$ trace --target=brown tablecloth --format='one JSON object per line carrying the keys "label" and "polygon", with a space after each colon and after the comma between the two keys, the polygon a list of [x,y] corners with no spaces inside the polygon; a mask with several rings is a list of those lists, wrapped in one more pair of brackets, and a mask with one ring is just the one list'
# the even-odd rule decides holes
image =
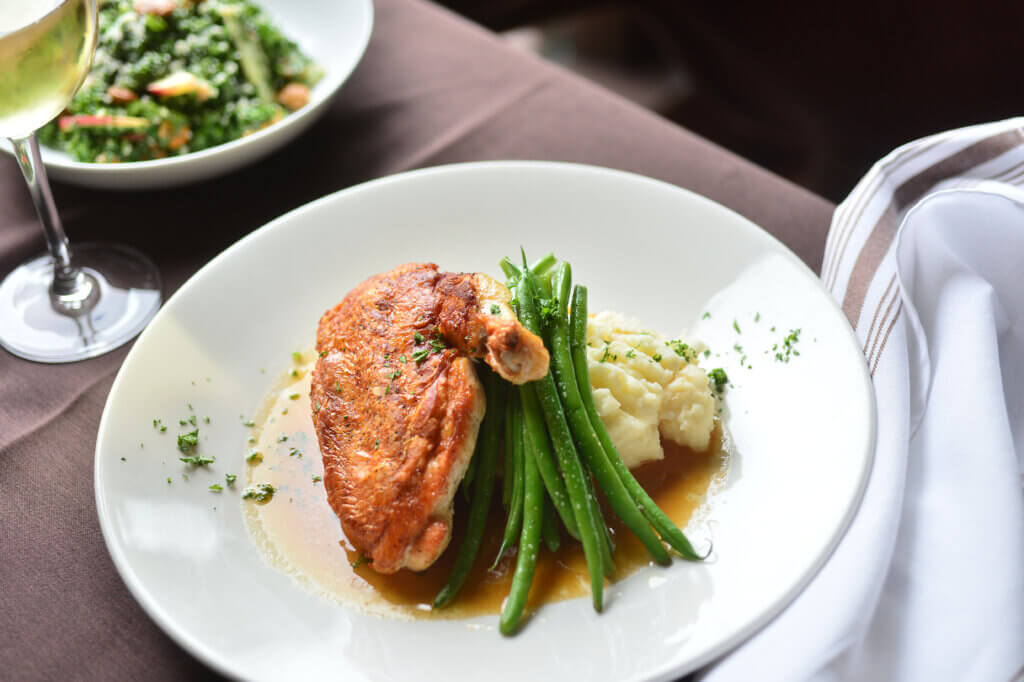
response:
{"label": "brown tablecloth", "polygon": [[[377,0],[374,35],[364,60],[320,124],[291,147],[243,171],[199,186],[144,193],[110,193],[55,185],[56,198],[71,240],[116,240],[146,251],[162,269],[166,296],[224,247],[271,219],[310,200],[361,181],[417,167],[472,160],[513,158],[576,161],[630,170],[690,188],[740,212],[779,237],[816,270],[819,266],[832,209],[831,204],[597,87],[503,45],[492,35],[422,0]],[[93,495],[93,453],[99,418],[110,386],[128,348],[100,358],[71,365],[49,366],[24,362],[0,350],[0,633],[0,678],[15,680],[54,679],[193,679],[216,676],[170,640],[139,608],[113,568],[99,530]],[[0,159],[0,275],[44,248],[41,233],[20,174],[11,159]]]}

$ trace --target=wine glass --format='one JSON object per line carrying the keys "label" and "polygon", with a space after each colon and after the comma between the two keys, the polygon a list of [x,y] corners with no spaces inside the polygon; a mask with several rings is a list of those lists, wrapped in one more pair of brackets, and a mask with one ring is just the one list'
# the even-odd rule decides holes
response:
{"label": "wine glass", "polygon": [[97,41],[97,0],[4,0],[0,5],[0,137],[10,138],[41,222],[49,253],[17,267],[0,283],[0,345],[15,355],[42,363],[73,362],[106,353],[135,337],[155,314],[161,303],[160,277],[154,265],[141,253],[120,245],[81,244],[71,250],[55,207],[34,132],[61,113],[87,76]]}

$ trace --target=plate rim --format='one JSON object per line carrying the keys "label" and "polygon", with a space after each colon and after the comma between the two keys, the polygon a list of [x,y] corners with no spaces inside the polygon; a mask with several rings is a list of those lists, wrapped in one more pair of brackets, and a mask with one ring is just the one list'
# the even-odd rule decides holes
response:
{"label": "plate rim", "polygon": [[[686,188],[652,177],[608,167],[570,162],[535,160],[489,160],[448,164],[411,170],[376,178],[338,190],[292,209],[255,229],[226,248],[192,274],[162,305],[154,321],[217,266],[251,241],[271,232],[287,228],[289,223],[326,205],[384,187],[428,177],[462,173],[536,170],[588,174],[653,185],[686,195],[688,199],[727,213],[745,223],[760,239],[765,239],[824,294],[833,310],[839,314],[847,341],[860,348],[855,331],[820,278],[787,246],[766,230],[731,208]],[[821,571],[847,533],[862,504],[877,450],[877,400],[867,364],[862,354],[858,354],[858,369],[868,402],[867,448],[853,500],[825,549],[811,562],[791,588],[775,597],[770,606],[737,631],[681,665],[668,663],[654,668],[645,679],[652,682],[671,679],[680,674],[700,668],[728,653],[757,634],[795,600]],[[190,654],[220,673],[233,678],[240,675],[222,655],[181,627],[150,596],[113,537],[114,532],[101,485],[101,444],[109,427],[112,397],[125,379],[125,368],[134,357],[140,341],[150,334],[151,324],[140,335],[121,364],[105,401],[96,437],[93,484],[97,514],[105,546],[120,577],[136,601],[161,630]]]}
{"label": "plate rim", "polygon": [[[107,164],[74,160],[61,151],[40,144],[40,156],[46,171],[60,176],[60,182],[88,187],[114,188],[108,184],[117,178],[140,173],[147,177],[167,172],[184,172],[181,168],[198,163],[201,169],[191,174],[195,176],[177,180],[165,180],[164,186],[175,186],[226,174],[277,150],[276,139],[285,135],[284,143],[293,136],[299,135],[321,115],[347,82],[365,56],[375,23],[375,6],[373,0],[348,0],[362,6],[366,21],[358,39],[358,47],[353,61],[331,76],[335,81],[320,99],[290,114],[277,123],[246,136],[194,152],[165,158]],[[252,150],[253,157],[233,161],[227,157],[233,154],[242,154],[241,149]],[[8,140],[0,140],[0,151],[13,158],[14,152]],[[153,186],[135,181],[120,189],[144,190]],[[202,166],[222,164],[222,168],[204,174]]]}

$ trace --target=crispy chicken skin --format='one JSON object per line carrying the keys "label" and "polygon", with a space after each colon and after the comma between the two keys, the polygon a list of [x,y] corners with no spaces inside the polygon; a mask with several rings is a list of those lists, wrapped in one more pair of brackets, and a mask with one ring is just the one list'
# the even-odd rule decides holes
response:
{"label": "crispy chicken skin", "polygon": [[368,279],[349,292],[341,302],[322,316],[317,330],[318,361],[312,379],[313,420],[324,461],[324,487],[349,541],[371,559],[374,570],[390,574],[402,568],[421,570],[432,564],[447,546],[451,535],[453,497],[470,461],[485,408],[485,397],[470,358],[481,358],[505,378],[517,384],[538,379],[547,373],[549,358],[541,340],[520,325],[508,305],[509,291],[495,280],[478,273],[442,273],[434,264],[407,264]]}

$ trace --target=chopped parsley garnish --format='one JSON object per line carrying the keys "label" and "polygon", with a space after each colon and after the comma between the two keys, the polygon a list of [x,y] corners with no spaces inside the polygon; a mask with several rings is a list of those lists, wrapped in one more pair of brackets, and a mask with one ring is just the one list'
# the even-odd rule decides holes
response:
{"label": "chopped parsley garnish", "polygon": [[253,487],[247,488],[243,494],[241,499],[251,499],[258,503],[262,504],[271,500],[276,490],[270,483],[260,483]]}
{"label": "chopped parsley garnish", "polygon": [[691,362],[696,359],[696,351],[683,341],[677,339],[675,340],[666,341],[665,345],[669,347],[679,356],[688,362]]}
{"label": "chopped parsley garnish", "polygon": [[724,388],[728,382],[728,377],[723,368],[716,368],[708,371],[708,377],[716,391],[720,393],[723,392]]}
{"label": "chopped parsley garnish", "polygon": [[211,422],[211,420],[209,416],[205,416],[202,421],[206,424],[210,424]]}
{"label": "chopped parsley garnish", "polygon": [[177,446],[180,451],[187,453],[198,445],[198,429],[197,429],[185,434],[179,434],[177,437]]}
{"label": "chopped parsley garnish", "polygon": [[755,323],[759,323],[761,317],[759,312],[758,311],[755,315],[754,319]]}
{"label": "chopped parsley garnish", "polygon": [[496,304],[491,304],[490,307],[490,313],[493,315],[499,315],[501,312],[500,306]]}
{"label": "chopped parsley garnish", "polygon": [[599,362],[603,363],[609,359],[613,360],[617,360],[617,355],[610,352],[610,344],[606,342],[603,351],[601,358],[599,358]]}
{"label": "chopped parsley garnish", "polygon": [[336,380],[335,383],[334,389],[336,393],[340,394],[342,391],[340,383],[340,380]]}
{"label": "chopped parsley garnish", "polygon": [[225,478],[227,486],[233,486],[237,479],[237,474],[225,474]]}
{"label": "chopped parsley garnish", "polygon": [[199,455],[194,456],[180,457],[179,459],[184,463],[196,466],[205,466],[214,462],[216,458],[210,457],[206,457]]}
{"label": "chopped parsley garnish", "polygon": [[290,400],[298,400],[300,397],[300,393],[293,393],[288,396]]}
{"label": "chopped parsley garnish", "polygon": [[167,483],[170,484],[172,483],[172,479],[169,477],[167,477]]}
{"label": "chopped parsley garnish", "polygon": [[738,334],[742,333],[737,321],[737,320],[734,319],[733,324],[733,326],[735,330]]}
{"label": "chopped parsley garnish", "polygon": [[418,364],[424,362],[430,354],[430,350],[425,348],[420,350],[416,351],[412,354],[412,359]]}
{"label": "chopped parsley garnish", "polygon": [[355,561],[351,562],[350,564],[353,569],[356,569],[363,565],[370,564],[372,563],[372,559],[364,554],[360,553]]}
{"label": "chopped parsley garnish", "polygon": [[423,342],[425,339],[423,335],[419,332],[415,332],[413,336],[414,342],[418,344]]}
{"label": "chopped parsley garnish", "polygon": [[[792,356],[799,356],[800,352],[794,346],[799,340],[801,329],[794,329],[782,340],[782,349],[775,353],[775,360],[781,362],[788,363]],[[774,344],[772,351],[778,349],[778,344]]]}
{"label": "chopped parsley garnish", "polygon": [[291,456],[296,456],[300,458],[301,458],[303,454],[302,451],[297,448],[293,447],[292,446],[289,450],[288,454],[291,458]]}
{"label": "chopped parsley garnish", "polygon": [[391,373],[390,373],[389,377],[392,381],[393,380],[401,376],[402,373],[401,370],[396,370]]}
{"label": "chopped parsley garnish", "polygon": [[403,363],[407,363],[407,359],[405,355],[404,354],[399,356],[399,361]]}
{"label": "chopped parsley garnish", "polygon": [[322,481],[322,476],[318,475],[313,475],[312,480],[314,484],[319,482]]}
{"label": "chopped parsley garnish", "polygon": [[288,440],[288,436],[283,433],[278,437],[277,442],[284,442]]}
{"label": "chopped parsley garnish", "polygon": [[702,319],[709,319],[712,317],[711,316],[710,312],[704,312],[702,316]]}
{"label": "chopped parsley garnish", "polygon": [[705,349],[705,350],[703,353],[703,354],[705,358],[710,357],[711,353],[711,350],[709,349]]}
{"label": "chopped parsley garnish", "polygon": [[328,352],[327,350],[322,350],[324,351],[320,351],[318,355],[321,357],[321,358],[326,356]]}
{"label": "chopped parsley garnish", "polygon": [[433,353],[439,353],[445,350],[447,346],[444,342],[439,336],[435,336],[435,338],[431,339],[429,344]]}
{"label": "chopped parsley garnish", "polygon": [[734,344],[733,349],[735,351],[738,353],[742,354],[744,353],[743,348],[740,344],[736,343],[738,344]]}
{"label": "chopped parsley garnish", "polygon": [[318,413],[321,408],[321,403],[317,400],[314,405],[314,413]]}
{"label": "chopped parsley garnish", "polygon": [[209,486],[209,490],[215,493],[219,493],[223,491],[223,486],[219,485],[221,484],[214,483]]}
{"label": "chopped parsley garnish", "polygon": [[662,361],[662,355],[658,353],[657,353],[652,356],[653,361],[658,362]]}
{"label": "chopped parsley garnish", "polygon": [[374,447],[375,449],[379,447],[380,442],[379,439],[375,439],[374,443]]}
{"label": "chopped parsley garnish", "polygon": [[293,351],[292,354],[292,358],[294,362],[301,363],[303,359],[302,353],[298,351]]}
{"label": "chopped parsley garnish", "polygon": [[250,420],[245,420],[242,422],[243,426],[249,427],[253,427],[255,425],[254,421]]}
{"label": "chopped parsley garnish", "polygon": [[161,419],[153,419],[153,427],[161,432],[165,432],[167,429],[166,425],[163,424]]}
{"label": "chopped parsley garnish", "polygon": [[539,313],[545,325],[551,324],[555,322],[559,313],[556,299],[539,298]]}
{"label": "chopped parsley garnish", "polygon": [[293,368],[289,373],[291,377],[296,378],[300,376],[300,374],[298,370]]}
{"label": "chopped parsley garnish", "polygon": [[253,449],[246,457],[246,461],[252,464],[260,464],[263,460],[263,454]]}
{"label": "chopped parsley garnish", "polygon": [[630,350],[625,354],[627,358],[632,358],[636,356],[636,352],[634,348],[630,348]]}

